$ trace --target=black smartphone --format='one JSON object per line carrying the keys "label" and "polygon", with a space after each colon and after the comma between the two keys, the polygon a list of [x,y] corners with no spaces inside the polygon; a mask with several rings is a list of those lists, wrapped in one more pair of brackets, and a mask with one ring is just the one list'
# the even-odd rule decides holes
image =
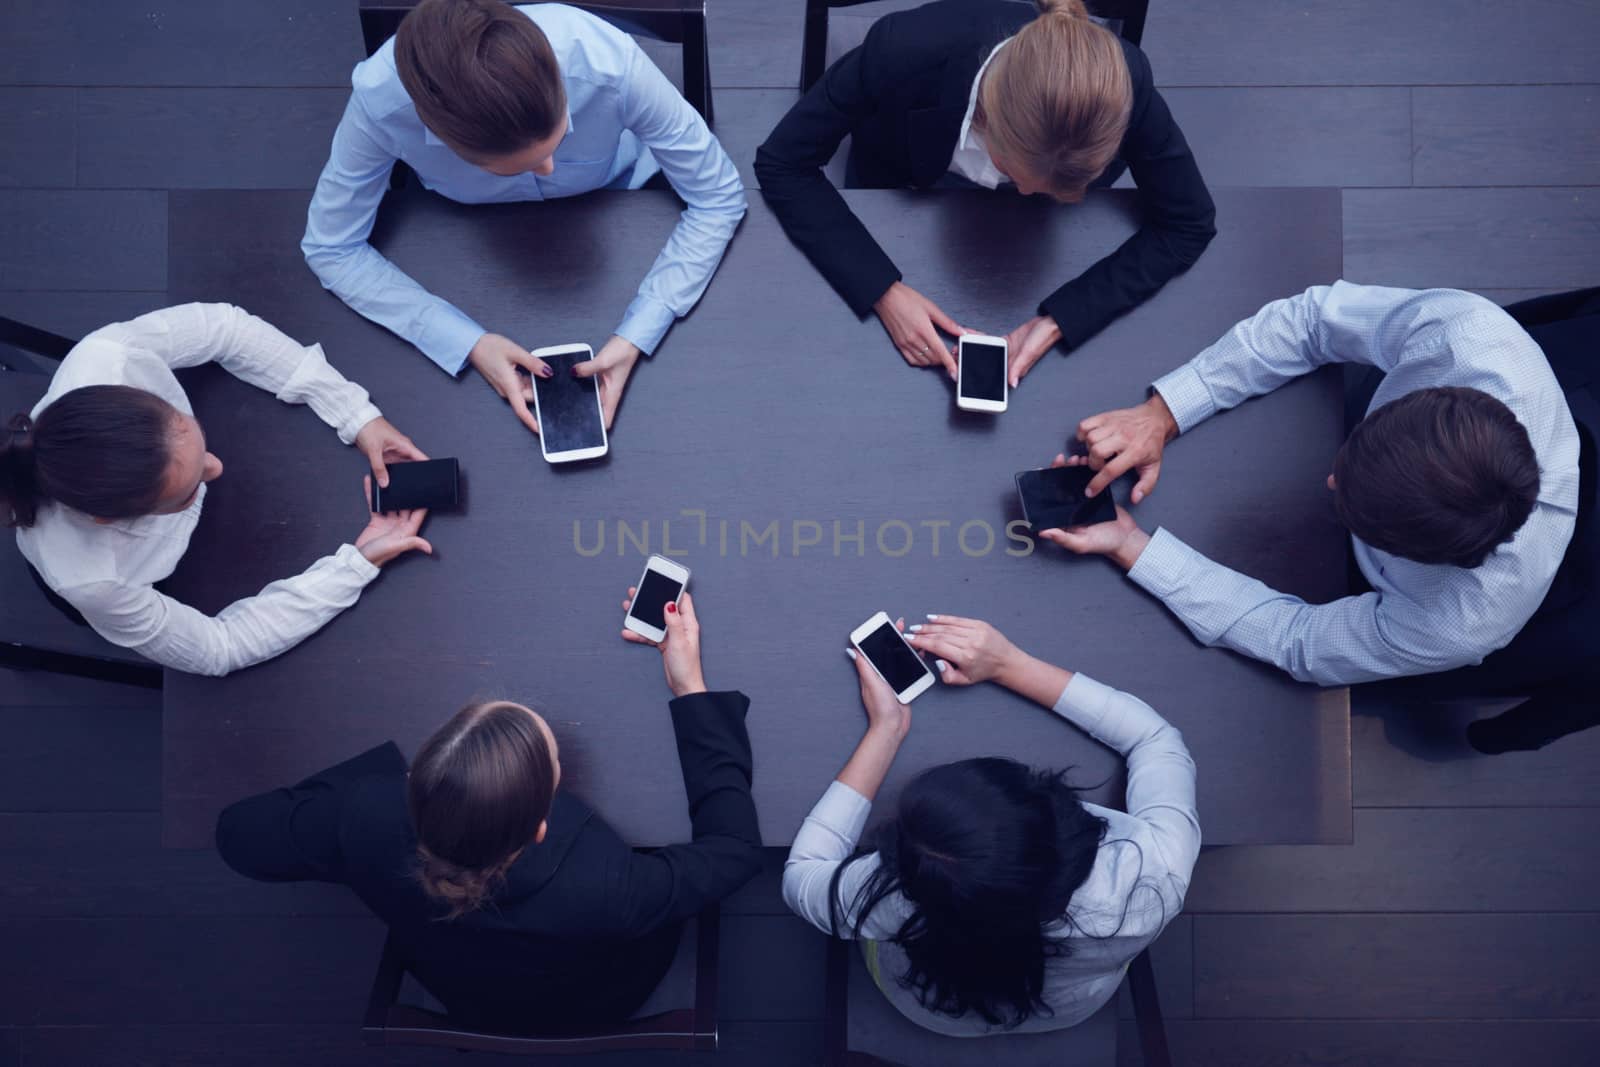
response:
{"label": "black smartphone", "polygon": [[458,460],[452,458],[435,460],[388,463],[389,486],[383,489],[373,480],[371,505],[372,511],[380,513],[424,508],[432,510],[448,510],[458,506],[459,476]]}
{"label": "black smartphone", "polygon": [[1114,501],[1109,486],[1093,498],[1085,497],[1085,489],[1096,473],[1088,467],[1062,467],[1031,470],[1016,473],[1015,478],[1023,509],[1024,518],[1035,531],[1089,525],[1114,520],[1116,516]]}

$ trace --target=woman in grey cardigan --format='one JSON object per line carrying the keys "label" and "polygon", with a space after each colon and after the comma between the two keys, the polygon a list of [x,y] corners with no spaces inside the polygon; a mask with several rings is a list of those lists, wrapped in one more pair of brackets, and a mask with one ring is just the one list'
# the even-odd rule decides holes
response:
{"label": "woman in grey cardigan", "polygon": [[944,683],[961,686],[991,680],[1036,701],[1124,755],[1128,768],[1125,813],[1082,802],[1060,772],[1041,772],[1004,758],[971,759],[930,769],[907,786],[895,814],[860,840],[874,798],[910,725],[910,710],[866,663],[855,657],[869,725],[853,756],[808,816],[791,849],[783,879],[784,899],[795,912],[828,934],[861,941],[868,969],[893,1005],[919,1026],[956,1036],[1066,1028],[1085,1020],[1114,995],[1128,963],[1179,914],[1201,841],[1195,805],[1195,768],[1180,734],[1142,700],[1026,655],[986,622],[931,614],[908,638],[919,650],[934,655]]}

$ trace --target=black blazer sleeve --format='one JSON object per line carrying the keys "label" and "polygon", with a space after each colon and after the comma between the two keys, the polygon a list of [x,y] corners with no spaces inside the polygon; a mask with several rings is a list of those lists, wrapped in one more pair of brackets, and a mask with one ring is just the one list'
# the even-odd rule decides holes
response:
{"label": "black blazer sleeve", "polygon": [[615,897],[611,911],[618,936],[639,937],[703,911],[749,880],[760,869],[761,845],[756,811],[751,794],[752,754],[745,719],[750,700],[738,691],[695,694],[673,700],[670,707],[692,825],[692,841],[649,851],[627,852],[621,858],[626,867],[609,880]]}
{"label": "black blazer sleeve", "polygon": [[1215,234],[1215,207],[1188,144],[1156,88],[1147,58],[1137,48],[1124,47],[1134,85],[1135,106],[1121,152],[1140,193],[1142,227],[1116,250],[1044,299],[1038,310],[1054,319],[1062,333],[1060,345],[1067,352],[1086,341],[1116,318],[1144,301],[1197,260]]}
{"label": "black blazer sleeve", "polygon": [[339,838],[344,798],[355,783],[373,775],[404,775],[407,763],[392,741],[349,759],[296,785],[241,800],[221,812],[216,831],[216,843],[223,860],[236,871],[251,878],[268,881],[313,880],[343,882],[344,862]]}
{"label": "black blazer sleeve", "polygon": [[840,58],[785,116],[757,152],[754,167],[764,199],[788,235],[858,316],[865,316],[886,290],[903,276],[821,171],[857,122],[872,114],[889,88],[911,73],[905,68],[917,59],[907,56],[892,39],[899,21],[891,15],[876,22],[861,45]]}

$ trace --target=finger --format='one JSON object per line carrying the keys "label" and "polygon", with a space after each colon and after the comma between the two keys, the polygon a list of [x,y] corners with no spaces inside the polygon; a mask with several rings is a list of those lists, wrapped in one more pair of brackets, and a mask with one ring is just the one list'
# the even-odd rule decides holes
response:
{"label": "finger", "polygon": [[929,301],[928,306],[929,318],[937,327],[954,336],[959,336],[968,332],[961,327],[947,314],[941,308]]}
{"label": "finger", "polygon": [[1144,468],[1131,494],[1131,501],[1135,504],[1141,503],[1154,489],[1158,481],[1160,467],[1160,463],[1153,463]]}
{"label": "finger", "polygon": [[1019,385],[1020,381],[1042,356],[1043,350],[1028,351],[1026,347],[1013,358],[1011,368],[1011,385],[1014,389]]}
{"label": "finger", "polygon": [[1090,432],[1104,425],[1106,415],[1100,414],[1082,420],[1079,424],[1077,432],[1077,439],[1081,441],[1087,441]]}
{"label": "finger", "polygon": [[1052,461],[1050,466],[1053,468],[1065,467],[1071,465],[1064,454],[1058,453]]}
{"label": "finger", "polygon": [[630,598],[636,594],[637,590],[636,586],[629,586],[627,590],[627,596]]}
{"label": "finger", "polygon": [[904,618],[901,617],[896,620],[895,624],[897,631],[904,633],[906,624]]}
{"label": "finger", "polygon": [[389,478],[386,464],[383,458],[381,450],[377,450],[368,456],[373,476],[380,488],[387,488],[389,484]]}
{"label": "finger", "polygon": [[519,390],[511,395],[508,399],[519,420],[532,432],[536,434],[540,433],[538,421],[529,409],[526,401]]}
{"label": "finger", "polygon": [[675,602],[669,601],[664,603],[662,608],[665,621],[665,628],[669,636],[680,631],[684,625],[683,617]]}
{"label": "finger", "polygon": [[940,361],[944,366],[952,381],[958,380],[958,368],[955,356],[941,343],[936,351]]}
{"label": "finger", "polygon": [[1092,498],[1135,465],[1133,456],[1125,452],[1106,464],[1091,480],[1085,490],[1085,495]]}
{"label": "finger", "polygon": [[930,624],[968,630],[976,629],[984,625],[983,620],[947,614],[937,614],[929,613],[927,617]]}
{"label": "finger", "polygon": [[965,686],[974,684],[972,679],[957,667],[947,664],[942,660],[938,660],[937,665],[940,669],[940,678],[946,684]]}
{"label": "finger", "polygon": [[393,445],[397,454],[415,461],[426,461],[430,458],[408,438],[402,438]]}
{"label": "finger", "polygon": [[632,601],[630,597],[630,599],[624,599],[622,603],[625,613],[629,612],[631,609],[631,605]]}
{"label": "finger", "polygon": [[363,489],[364,501],[369,512],[369,514],[376,515],[376,512],[371,511],[372,489],[372,480],[370,475],[363,477]]}
{"label": "finger", "polygon": [[693,627],[699,625],[692,596],[686,589],[682,594],[679,603],[679,611],[682,615],[685,622]]}
{"label": "finger", "polygon": [[512,363],[523,368],[531,374],[547,379],[553,376],[553,371],[543,360],[519,349],[511,357]]}
{"label": "finger", "polygon": [[631,630],[625,629],[621,631],[623,639],[635,643],[654,646],[655,642],[650,641],[641,635]]}
{"label": "finger", "polygon": [[1063,466],[1071,467],[1090,465],[1090,461],[1088,455],[1073,455],[1066,458],[1066,462]]}
{"label": "finger", "polygon": [[912,639],[915,647],[920,651],[930,653],[939,658],[958,664],[967,662],[971,653],[967,646],[947,635],[931,635],[917,634]]}
{"label": "finger", "polygon": [[431,545],[426,539],[413,536],[404,539],[400,545],[400,553],[412,551],[420,551],[431,556],[433,549]]}

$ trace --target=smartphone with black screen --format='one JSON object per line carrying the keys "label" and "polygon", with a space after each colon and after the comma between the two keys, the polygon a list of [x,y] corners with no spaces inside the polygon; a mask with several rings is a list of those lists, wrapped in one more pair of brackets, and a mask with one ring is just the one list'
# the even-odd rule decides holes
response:
{"label": "smartphone with black screen", "polygon": [[403,511],[412,509],[447,510],[457,508],[459,500],[459,466],[456,458],[388,463],[389,487],[380,487],[374,479],[372,486],[371,509],[377,513]]}
{"label": "smartphone with black screen", "polygon": [[1090,499],[1084,491],[1097,472],[1087,467],[1057,467],[1018,472],[1015,477],[1025,519],[1034,531],[1084,526],[1115,520],[1115,504],[1109,487]]}
{"label": "smartphone with black screen", "polygon": [[1008,403],[1008,343],[1005,338],[982,335],[961,335],[958,344],[957,406],[963,410],[996,413],[1005,411]]}
{"label": "smartphone with black screen", "polygon": [[909,646],[888,614],[880,611],[852,632],[851,643],[880,677],[895,691],[897,699],[902,703],[908,703],[934,684],[934,676],[914,649]]}
{"label": "smartphone with black screen", "polygon": [[541,447],[545,459],[552,464],[597,458],[606,454],[608,443],[600,397],[598,377],[578,378],[571,373],[575,365],[593,358],[592,348],[584,344],[571,344],[536,349],[531,353],[545,362],[553,372],[552,378],[533,377],[535,416],[539,422]]}

